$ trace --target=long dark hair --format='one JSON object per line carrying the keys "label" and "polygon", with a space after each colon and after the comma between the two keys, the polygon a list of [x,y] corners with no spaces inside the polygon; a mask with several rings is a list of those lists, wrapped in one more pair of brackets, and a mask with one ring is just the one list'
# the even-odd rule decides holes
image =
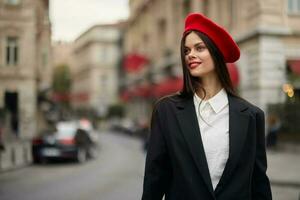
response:
{"label": "long dark hair", "polygon": [[196,30],[192,30],[184,34],[181,41],[181,48],[180,46],[181,54],[181,58],[183,74],[183,87],[181,91],[180,92],[180,96],[186,98],[192,97],[197,90],[202,90],[203,94],[204,92],[204,97],[206,96],[206,92],[203,86],[199,77],[193,77],[190,73],[187,67],[187,65],[185,59],[185,42],[187,35],[188,35],[192,32],[196,33],[203,41],[208,49],[214,63],[217,76],[222,86],[228,94],[232,95],[237,97],[238,96],[235,91],[231,80],[229,74],[224,58],[220,51],[213,42],[208,36]]}

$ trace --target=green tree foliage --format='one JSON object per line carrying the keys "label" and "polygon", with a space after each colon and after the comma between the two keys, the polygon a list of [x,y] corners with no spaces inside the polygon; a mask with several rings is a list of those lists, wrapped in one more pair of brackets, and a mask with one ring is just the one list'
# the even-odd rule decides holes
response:
{"label": "green tree foliage", "polygon": [[58,93],[62,93],[66,94],[70,92],[71,86],[71,78],[70,69],[68,65],[63,64],[55,67],[53,75],[53,91]]}

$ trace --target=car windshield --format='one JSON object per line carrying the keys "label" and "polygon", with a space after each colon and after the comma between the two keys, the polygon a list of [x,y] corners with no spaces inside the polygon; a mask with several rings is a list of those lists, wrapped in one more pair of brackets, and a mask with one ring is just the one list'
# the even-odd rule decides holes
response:
{"label": "car windshield", "polygon": [[57,126],[57,136],[60,137],[71,137],[75,135],[76,131],[76,124],[74,123],[58,123]]}

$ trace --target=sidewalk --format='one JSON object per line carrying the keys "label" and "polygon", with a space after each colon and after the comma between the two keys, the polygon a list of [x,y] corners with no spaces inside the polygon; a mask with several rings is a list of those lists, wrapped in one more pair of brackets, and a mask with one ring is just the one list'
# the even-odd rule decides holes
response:
{"label": "sidewalk", "polygon": [[31,149],[30,142],[23,140],[13,140],[15,141],[10,141],[5,143],[5,150],[0,152],[0,173],[4,171],[5,171],[18,168],[24,166],[28,165],[31,161]]}
{"label": "sidewalk", "polygon": [[267,172],[272,185],[284,186],[291,187],[295,187],[300,189],[300,145],[296,146],[297,145],[291,145],[283,144],[285,145],[280,145],[278,149],[276,150],[268,150],[267,153],[268,164],[268,168]]}

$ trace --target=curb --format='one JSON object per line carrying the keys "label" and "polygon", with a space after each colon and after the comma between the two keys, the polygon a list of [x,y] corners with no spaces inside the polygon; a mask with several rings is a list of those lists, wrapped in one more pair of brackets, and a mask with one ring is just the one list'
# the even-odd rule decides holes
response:
{"label": "curb", "polygon": [[300,182],[289,182],[277,180],[270,180],[270,184],[273,186],[289,187],[298,188],[300,189]]}
{"label": "curb", "polygon": [[16,141],[12,142],[9,142],[5,143],[5,151],[0,152],[0,173],[21,168],[30,164],[32,159],[31,156],[31,148],[30,143],[29,143],[25,141]]}
{"label": "curb", "polygon": [[27,167],[32,165],[31,161],[30,163],[25,163],[21,165],[11,167],[2,169],[0,169],[0,175],[3,174],[13,172],[17,170],[19,170]]}

